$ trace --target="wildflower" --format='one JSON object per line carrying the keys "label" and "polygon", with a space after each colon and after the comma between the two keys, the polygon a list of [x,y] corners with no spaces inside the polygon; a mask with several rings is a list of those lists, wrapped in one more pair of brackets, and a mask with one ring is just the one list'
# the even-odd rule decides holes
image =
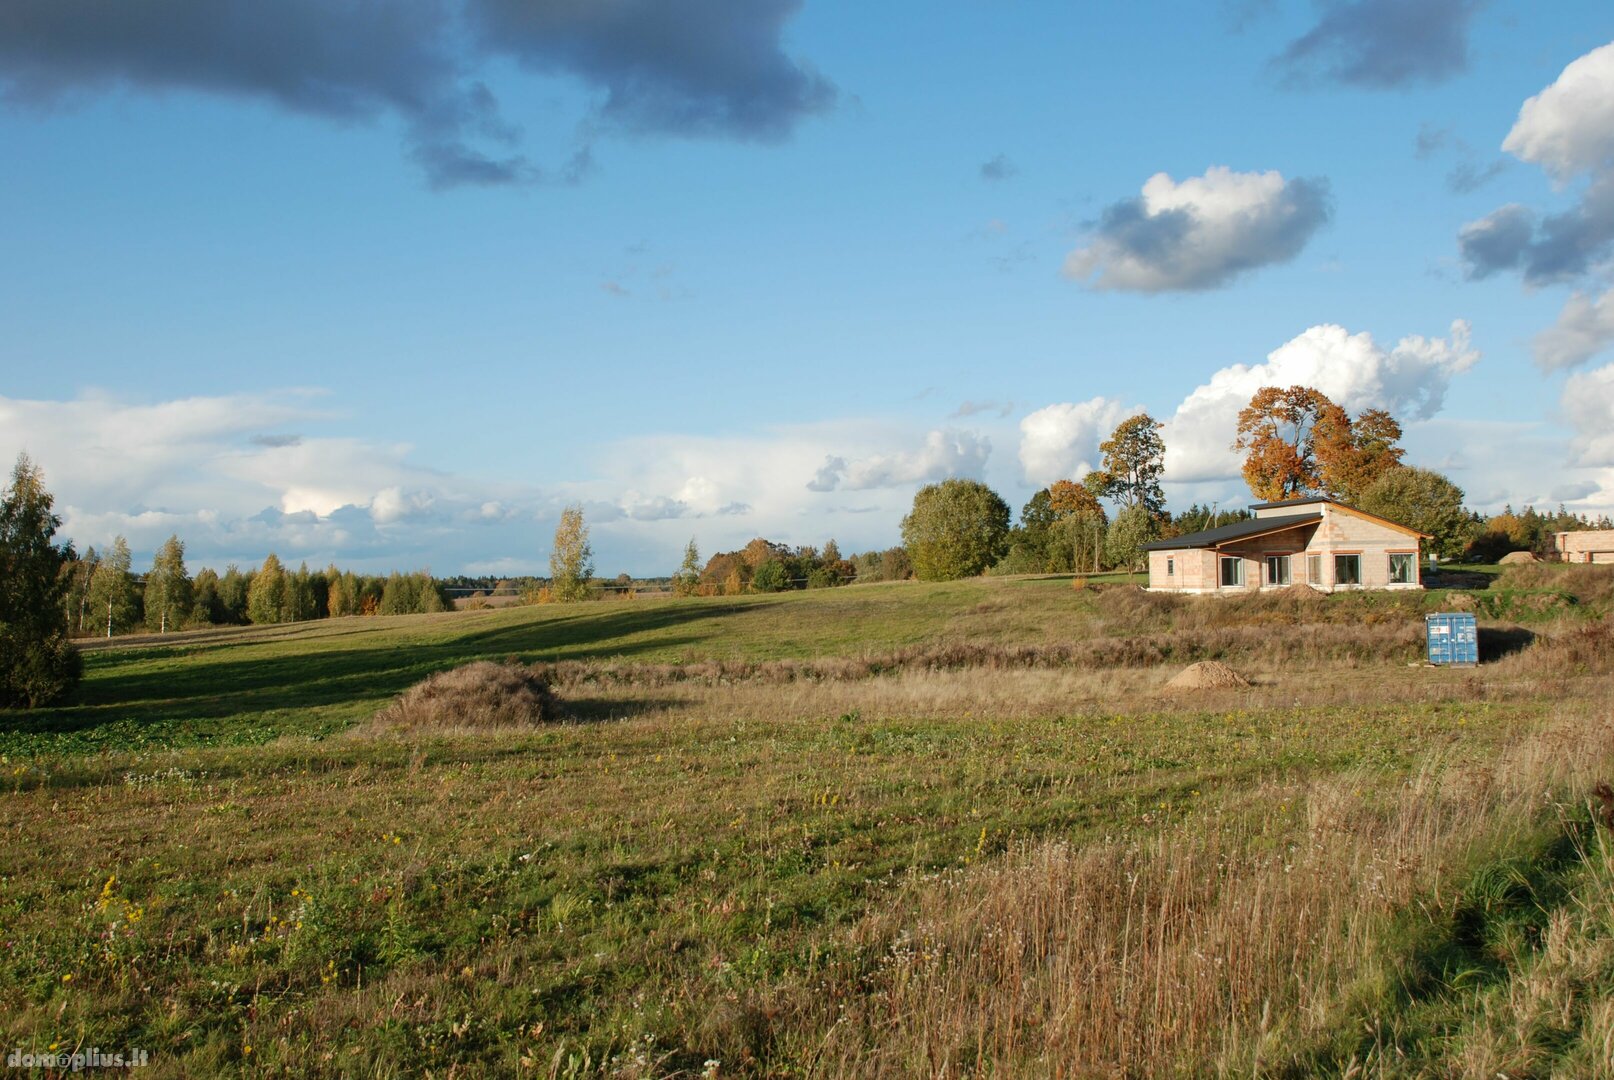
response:
{"label": "wildflower", "polygon": [[70,983],[73,979],[74,976],[70,973],[64,974],[61,978],[62,983]]}

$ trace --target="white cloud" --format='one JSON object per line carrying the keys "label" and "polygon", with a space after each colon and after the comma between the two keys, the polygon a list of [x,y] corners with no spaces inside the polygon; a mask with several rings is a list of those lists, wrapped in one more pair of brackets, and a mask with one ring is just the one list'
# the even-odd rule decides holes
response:
{"label": "white cloud", "polygon": [[1614,46],[1611,42],[1569,63],[1555,82],[1525,102],[1502,148],[1544,169],[1560,186],[1583,174],[1590,181],[1568,210],[1545,215],[1512,203],[1461,229],[1458,240],[1467,275],[1479,279],[1504,270],[1520,270],[1527,285],[1538,285],[1577,280],[1604,267],[1614,246]]}
{"label": "white cloud", "polygon": [[1614,289],[1596,298],[1577,292],[1570,297],[1554,325],[1538,334],[1532,343],[1537,365],[1548,371],[1576,367],[1614,343]]}
{"label": "white cloud", "polygon": [[190,398],[153,404],[131,403],[95,393],[64,402],[0,398],[0,455],[27,451],[43,467],[67,536],[80,546],[103,546],[121,532],[137,553],[150,552],[172,532],[186,540],[194,561],[216,566],[225,561],[256,563],[271,549],[290,559],[348,558],[358,568],[408,566],[428,558],[454,516],[479,521],[479,507],[498,492],[409,463],[407,445],[371,443],[358,438],[286,434],[285,427],[316,427],[333,419],[310,392]]}
{"label": "white cloud", "polygon": [[1578,463],[1589,467],[1614,468],[1614,363],[1592,371],[1573,375],[1566,381],[1562,402],[1563,412],[1576,433],[1571,441],[1571,448]]}
{"label": "white cloud", "polygon": [[1032,487],[1041,487],[1060,479],[1079,479],[1099,464],[1098,444],[1109,435],[1120,422],[1141,411],[1140,406],[1126,407],[1118,400],[1096,396],[1084,402],[1051,404],[1030,414],[1020,422],[1021,439],[1019,457],[1026,480]]}
{"label": "white cloud", "polygon": [[1384,408],[1404,422],[1429,418],[1440,410],[1450,379],[1474,365],[1480,355],[1471,346],[1467,322],[1454,321],[1448,340],[1409,335],[1387,350],[1365,332],[1353,334],[1334,323],[1314,326],[1273,351],[1262,365],[1232,365],[1220,370],[1186,397],[1166,425],[1166,479],[1179,483],[1221,480],[1239,476],[1240,461],[1232,450],[1238,413],[1261,386],[1307,385],[1316,388],[1352,413],[1369,408]]}
{"label": "white cloud", "polygon": [[1330,214],[1327,182],[1300,178],[1288,181],[1277,171],[1242,173],[1214,165],[1204,175],[1177,182],[1163,171],[1146,180],[1140,197],[1119,202],[1104,210],[1091,243],[1068,254],[1064,274],[1097,289],[1151,292],[1210,289],[1224,285],[1243,272],[1294,258]]}
{"label": "white cloud", "polygon": [[957,476],[979,478],[990,455],[990,441],[974,432],[948,429],[928,431],[921,446],[914,450],[872,454],[866,457],[849,459],[829,454],[806,487],[809,491],[822,492],[837,490],[855,491],[917,485]]}
{"label": "white cloud", "polygon": [[1522,105],[1516,122],[1503,143],[1503,150],[1541,166],[1561,182],[1580,174],[1600,171],[1614,164],[1614,42],[1600,47],[1571,62],[1554,82]]}

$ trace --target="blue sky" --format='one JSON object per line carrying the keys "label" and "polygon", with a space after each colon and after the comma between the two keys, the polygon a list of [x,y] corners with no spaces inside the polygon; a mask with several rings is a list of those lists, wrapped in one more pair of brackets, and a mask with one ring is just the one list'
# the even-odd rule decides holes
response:
{"label": "blue sky", "polygon": [[983,477],[1017,507],[1040,485],[1096,465],[1096,441],[1140,406],[1167,423],[1170,502],[1247,502],[1230,453],[1233,413],[1261,381],[1312,381],[1352,408],[1389,407],[1406,423],[1410,459],[1449,472],[1479,510],[1529,502],[1614,509],[1614,48],[1614,11],[1604,4],[1362,0],[1084,6],[1054,3],[858,4],[740,0],[445,0],[374,8],[309,0],[269,8],[223,0],[132,8],[113,26],[94,0],[22,0],[0,15],[0,195],[8,208],[0,288],[0,454],[33,453],[79,546],[126,534],[140,559],[177,531],[196,565],[283,559],[452,573],[541,571],[561,506],[583,503],[602,572],[668,573],[691,535],[708,554],[757,536],[854,550],[891,545],[916,486],[950,474]]}

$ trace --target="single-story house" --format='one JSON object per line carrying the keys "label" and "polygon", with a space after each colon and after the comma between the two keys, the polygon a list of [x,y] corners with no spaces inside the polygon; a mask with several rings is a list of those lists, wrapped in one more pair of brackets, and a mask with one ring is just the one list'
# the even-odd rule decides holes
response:
{"label": "single-story house", "polygon": [[1554,549],[1565,562],[1584,563],[1609,564],[1614,563],[1614,530],[1603,529],[1566,532],[1557,532],[1554,537]]}
{"label": "single-story house", "polygon": [[1209,594],[1245,592],[1303,584],[1325,591],[1352,589],[1422,589],[1418,544],[1427,534],[1321,496],[1253,504],[1253,519],[1142,545],[1149,556],[1149,590]]}

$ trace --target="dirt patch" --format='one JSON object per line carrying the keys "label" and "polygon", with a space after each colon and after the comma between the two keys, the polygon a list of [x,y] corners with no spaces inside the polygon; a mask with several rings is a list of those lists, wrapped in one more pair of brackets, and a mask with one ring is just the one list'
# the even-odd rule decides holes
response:
{"label": "dirt patch", "polygon": [[1499,561],[1501,565],[1509,565],[1530,564],[1539,561],[1535,555],[1527,551],[1514,551],[1502,557]]}
{"label": "dirt patch", "polygon": [[513,727],[535,725],[554,718],[555,701],[546,681],[530,668],[517,664],[480,661],[435,674],[411,687],[372,719],[375,728],[402,730]]}
{"label": "dirt patch", "polygon": [[1251,682],[1225,664],[1217,661],[1202,661],[1191,665],[1175,676],[1166,685],[1167,690],[1178,691],[1250,687]]}

